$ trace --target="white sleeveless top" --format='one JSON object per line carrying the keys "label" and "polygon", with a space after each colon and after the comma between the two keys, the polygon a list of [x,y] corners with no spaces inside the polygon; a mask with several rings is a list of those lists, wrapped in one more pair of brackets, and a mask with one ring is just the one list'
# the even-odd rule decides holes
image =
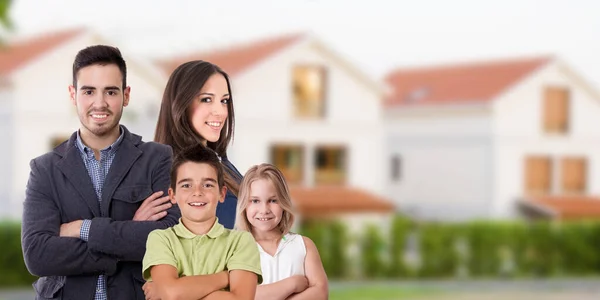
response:
{"label": "white sleeveless top", "polygon": [[276,253],[272,256],[263,250],[263,248],[257,243],[260,254],[261,265],[263,281],[262,284],[269,284],[296,275],[305,275],[304,265],[306,254],[306,248],[302,236],[298,234],[290,233],[284,235],[278,246]]}

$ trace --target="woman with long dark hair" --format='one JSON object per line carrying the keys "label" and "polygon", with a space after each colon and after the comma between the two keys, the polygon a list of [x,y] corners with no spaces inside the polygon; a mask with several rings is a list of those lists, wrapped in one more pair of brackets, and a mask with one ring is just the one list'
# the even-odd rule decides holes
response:
{"label": "woman with long dark hair", "polygon": [[235,221],[238,189],[242,176],[232,163],[227,159],[227,148],[233,137],[234,129],[234,109],[229,77],[224,71],[214,64],[199,60],[184,63],[175,69],[168,80],[163,97],[155,134],[155,141],[172,147],[175,154],[190,146],[201,144],[213,150],[220,158],[225,170],[225,181],[227,189],[227,194],[224,202],[219,204],[217,208],[217,215],[219,222],[227,228],[232,229]]}

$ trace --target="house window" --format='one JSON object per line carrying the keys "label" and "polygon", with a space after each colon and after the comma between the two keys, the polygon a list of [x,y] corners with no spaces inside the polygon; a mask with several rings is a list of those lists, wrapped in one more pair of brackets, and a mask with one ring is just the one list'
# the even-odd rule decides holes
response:
{"label": "house window", "polygon": [[569,128],[569,92],[566,88],[552,87],[545,88],[544,101],[544,120],[543,118],[544,131],[548,133],[566,133]]}
{"label": "house window", "polygon": [[332,146],[325,146],[321,147],[317,147],[315,155],[315,184],[344,184],[346,180],[347,151],[344,147]]}
{"label": "house window", "polygon": [[303,166],[304,158],[303,147],[299,145],[275,145],[271,147],[271,161],[283,174],[287,182],[291,184],[296,183],[301,183],[303,178]]}
{"label": "house window", "polygon": [[538,156],[534,157],[527,157],[525,161],[525,193],[528,195],[544,195],[549,194],[551,190],[552,172],[552,162],[550,157],[545,157]]}
{"label": "house window", "polygon": [[587,161],[585,158],[573,157],[566,157],[561,160],[562,186],[562,192],[570,194],[578,194],[585,193],[586,189],[587,177]]}
{"label": "house window", "polygon": [[293,81],[294,115],[299,118],[322,118],[325,113],[325,70],[323,67],[315,66],[298,66],[293,69]]}
{"label": "house window", "polygon": [[401,176],[401,162],[402,164],[401,157],[398,155],[394,155],[391,159],[391,176],[392,180],[396,181],[400,180]]}
{"label": "house window", "polygon": [[50,139],[50,148],[51,150],[55,148],[59,145],[65,141],[69,139],[70,136],[56,136]]}

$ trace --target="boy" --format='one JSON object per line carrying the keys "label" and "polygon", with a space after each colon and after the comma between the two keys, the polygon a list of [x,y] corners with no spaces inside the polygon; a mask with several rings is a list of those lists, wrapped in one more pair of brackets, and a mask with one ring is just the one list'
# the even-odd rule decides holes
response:
{"label": "boy", "polygon": [[143,261],[143,276],[148,282],[144,287],[146,299],[254,299],[257,284],[262,283],[262,278],[259,253],[252,235],[248,232],[229,230],[219,224],[216,215],[217,202],[223,202],[227,189],[224,185],[224,178],[222,166],[216,154],[208,148],[200,145],[183,150],[174,160],[171,171],[171,185],[168,192],[172,203],[179,205],[182,216],[179,223],[171,228],[151,232],[148,238],[146,252]]}

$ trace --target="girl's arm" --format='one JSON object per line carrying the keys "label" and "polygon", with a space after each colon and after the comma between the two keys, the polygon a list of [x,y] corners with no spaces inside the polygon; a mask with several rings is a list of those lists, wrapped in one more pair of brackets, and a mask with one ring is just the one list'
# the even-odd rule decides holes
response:
{"label": "girl's arm", "polygon": [[308,280],[308,288],[300,293],[294,294],[290,297],[286,299],[298,300],[307,299],[315,300],[328,299],[328,283],[327,276],[323,267],[318,250],[313,241],[308,238],[303,236],[304,243],[305,243],[307,252],[305,262],[305,273]]}
{"label": "girl's arm", "polygon": [[287,299],[290,295],[304,291],[308,287],[308,283],[307,278],[303,275],[295,275],[270,284],[260,285],[257,288],[255,300],[283,300]]}

